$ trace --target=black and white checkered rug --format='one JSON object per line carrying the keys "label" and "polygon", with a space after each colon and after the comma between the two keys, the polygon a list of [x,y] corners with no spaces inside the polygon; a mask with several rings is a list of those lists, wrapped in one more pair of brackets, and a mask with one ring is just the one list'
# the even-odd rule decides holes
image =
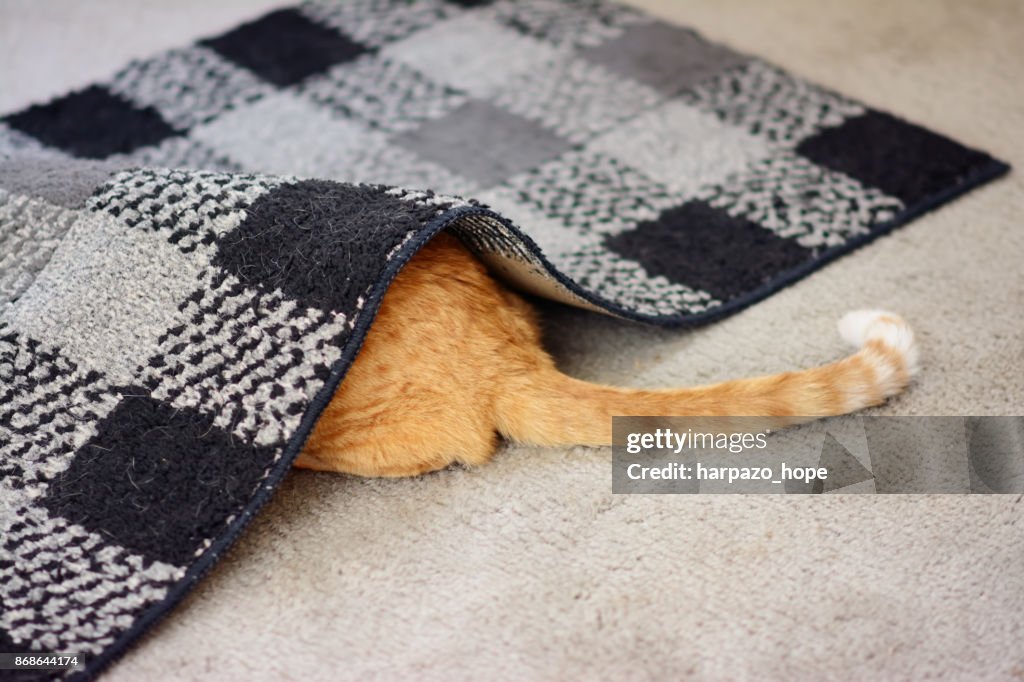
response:
{"label": "black and white checkered rug", "polygon": [[708,321],[761,299],[829,260],[1008,170],[990,156],[789,75],[776,67],[624,7],[597,1],[317,0],[281,10],[194,45],[130,64],[107,81],[0,118],[0,648],[0,652],[78,653],[90,662],[85,677],[97,673],[179,600],[237,537],[286,472],[320,410],[341,380],[392,277],[425,241],[442,228],[456,231],[493,269],[524,290],[628,318],[672,325]]}

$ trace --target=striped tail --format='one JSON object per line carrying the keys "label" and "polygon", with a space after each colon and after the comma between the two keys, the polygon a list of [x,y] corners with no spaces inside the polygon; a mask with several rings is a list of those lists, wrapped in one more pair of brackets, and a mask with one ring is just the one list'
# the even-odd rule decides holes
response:
{"label": "striped tail", "polygon": [[881,403],[904,389],[917,369],[918,353],[912,330],[899,316],[881,311],[855,311],[844,316],[838,324],[841,336],[860,350],[848,357],[820,367],[755,378],[739,379],[710,385],[678,389],[646,390],[603,386],[573,379],[551,368],[525,378],[521,389],[510,394],[498,405],[499,431],[510,440],[537,445],[607,445],[612,443],[612,416],[729,416],[764,417],[766,426],[782,427],[820,417],[840,415]]}

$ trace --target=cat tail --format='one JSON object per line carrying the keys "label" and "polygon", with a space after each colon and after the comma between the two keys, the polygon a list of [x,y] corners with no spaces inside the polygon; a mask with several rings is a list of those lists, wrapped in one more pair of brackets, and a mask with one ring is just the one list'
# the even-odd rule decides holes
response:
{"label": "cat tail", "polygon": [[918,352],[911,328],[896,314],[864,310],[847,313],[838,324],[841,336],[860,350],[844,359],[815,368],[682,389],[645,390],[604,386],[573,379],[552,368],[525,378],[521,391],[510,392],[498,405],[499,431],[510,440],[537,445],[607,445],[612,443],[612,416],[730,416],[763,417],[763,426],[782,427],[816,418],[843,414],[878,404],[903,390],[917,369]]}

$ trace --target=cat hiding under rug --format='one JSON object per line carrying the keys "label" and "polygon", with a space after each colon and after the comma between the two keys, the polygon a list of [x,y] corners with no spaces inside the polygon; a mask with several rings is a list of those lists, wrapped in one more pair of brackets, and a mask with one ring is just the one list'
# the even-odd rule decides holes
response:
{"label": "cat hiding under rug", "polygon": [[916,370],[917,350],[911,328],[897,315],[879,311],[855,311],[841,318],[840,335],[860,350],[837,362],[809,369],[689,388],[650,390],[604,386],[576,380],[560,372],[542,345],[540,328],[532,305],[494,278],[456,237],[442,232],[425,245],[394,279],[352,367],[320,418],[295,463],[297,467],[375,477],[413,476],[459,463],[472,466],[487,462],[498,448],[499,436],[519,443],[537,445],[611,445],[613,416],[763,416],[770,427],[785,427],[812,418],[839,415],[882,403],[905,387]]}

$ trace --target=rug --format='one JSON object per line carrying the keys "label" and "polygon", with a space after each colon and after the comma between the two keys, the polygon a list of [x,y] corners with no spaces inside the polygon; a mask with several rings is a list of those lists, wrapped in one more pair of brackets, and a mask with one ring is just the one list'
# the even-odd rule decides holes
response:
{"label": "rug", "polygon": [[669,325],[703,322],[746,306],[848,250],[1007,170],[987,155],[788,75],[775,67],[616,5],[536,1],[521,3],[313,3],[278,11],[219,36],[126,67],[108,81],[2,118],[0,149],[7,159],[0,171],[0,430],[0,651],[74,652],[88,658],[87,678],[102,670],[195,584],[265,502],[347,368],[392,276],[434,232],[450,228],[511,282],[531,292],[625,317]]}

